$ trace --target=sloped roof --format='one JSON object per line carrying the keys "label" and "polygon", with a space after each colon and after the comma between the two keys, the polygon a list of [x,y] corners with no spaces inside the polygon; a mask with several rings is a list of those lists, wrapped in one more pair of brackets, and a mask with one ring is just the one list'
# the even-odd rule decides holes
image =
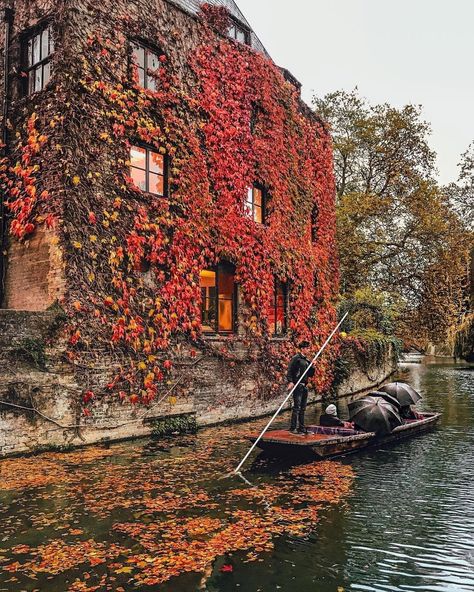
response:
{"label": "sloped roof", "polygon": [[200,6],[206,2],[213,5],[226,7],[231,15],[238,21],[247,27],[251,34],[251,46],[256,50],[268,56],[268,53],[256,34],[242,13],[234,0],[170,0],[175,4],[187,12],[196,15],[200,12]]}

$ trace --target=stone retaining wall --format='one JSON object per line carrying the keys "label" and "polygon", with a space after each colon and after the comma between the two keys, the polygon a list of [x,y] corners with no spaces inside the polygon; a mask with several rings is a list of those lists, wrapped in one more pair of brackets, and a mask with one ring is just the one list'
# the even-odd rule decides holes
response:
{"label": "stone retaining wall", "polygon": [[[184,384],[150,408],[134,407],[106,397],[91,405],[91,417],[84,417],[78,404],[83,388],[77,382],[78,375],[64,355],[65,349],[61,341],[62,313],[59,308],[41,313],[31,313],[0,310],[0,403],[0,451],[0,456],[31,452],[54,446],[75,446],[145,436],[152,431],[151,419],[184,414],[195,414],[198,425],[202,426],[268,415],[276,410],[284,396],[284,385],[278,396],[264,396],[265,382],[256,364],[244,361],[246,372],[236,372],[225,361],[198,353],[196,361],[185,370],[186,379]],[[351,395],[371,388],[383,381],[395,369],[391,353],[387,352],[385,363],[379,368],[366,372],[356,368],[339,389],[338,396]],[[312,394],[309,402],[314,403],[322,399]],[[104,373],[107,368],[107,360],[102,360]],[[97,376],[101,375],[101,366],[96,367]]]}

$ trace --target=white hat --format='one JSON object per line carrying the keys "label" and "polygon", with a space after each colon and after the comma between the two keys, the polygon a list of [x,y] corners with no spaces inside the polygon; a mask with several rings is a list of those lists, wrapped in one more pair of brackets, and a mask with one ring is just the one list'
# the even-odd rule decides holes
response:
{"label": "white hat", "polygon": [[326,414],[328,415],[337,416],[337,409],[335,405],[333,403],[326,408]]}

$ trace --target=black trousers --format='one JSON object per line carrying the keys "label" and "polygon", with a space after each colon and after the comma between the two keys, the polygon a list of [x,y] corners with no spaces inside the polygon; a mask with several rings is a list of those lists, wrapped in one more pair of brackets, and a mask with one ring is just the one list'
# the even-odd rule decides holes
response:
{"label": "black trousers", "polygon": [[295,431],[297,428],[301,430],[305,429],[305,413],[307,405],[308,393],[307,387],[303,385],[299,385],[293,394],[294,403],[290,429]]}

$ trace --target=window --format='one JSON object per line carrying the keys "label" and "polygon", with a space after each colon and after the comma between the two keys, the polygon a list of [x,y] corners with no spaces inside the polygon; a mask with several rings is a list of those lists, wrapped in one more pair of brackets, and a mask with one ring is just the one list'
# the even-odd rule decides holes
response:
{"label": "window", "polygon": [[22,49],[22,64],[25,75],[24,94],[27,95],[40,91],[45,88],[51,77],[51,56],[54,50],[54,44],[51,32],[51,27],[48,25],[28,36],[24,38]]}
{"label": "window", "polygon": [[167,156],[146,147],[133,145],[131,148],[130,160],[131,164],[131,177],[134,183],[140,190],[157,195],[167,197]]}
{"label": "window", "polygon": [[288,314],[287,297],[287,284],[275,279],[274,291],[272,301],[268,313],[268,321],[270,334],[274,336],[282,336],[286,334],[287,328],[287,318]]}
{"label": "window", "polygon": [[221,263],[216,268],[203,270],[200,275],[200,283],[202,300],[201,305],[201,316],[202,328],[204,333],[234,333],[235,327],[236,305],[237,293],[235,281],[235,270],[233,266],[227,263]]}
{"label": "window", "polygon": [[143,45],[135,42],[131,44],[132,46],[133,64],[137,67],[138,73],[138,80],[139,84],[142,88],[154,91],[157,89],[155,74],[158,70],[160,66],[159,53],[150,49]]}
{"label": "window", "polygon": [[266,193],[264,189],[258,186],[249,187],[247,198],[245,204],[245,214],[256,222],[262,224],[265,222],[265,211]]}
{"label": "window", "polygon": [[250,32],[238,23],[233,21],[229,30],[228,36],[238,42],[245,44],[250,45]]}

